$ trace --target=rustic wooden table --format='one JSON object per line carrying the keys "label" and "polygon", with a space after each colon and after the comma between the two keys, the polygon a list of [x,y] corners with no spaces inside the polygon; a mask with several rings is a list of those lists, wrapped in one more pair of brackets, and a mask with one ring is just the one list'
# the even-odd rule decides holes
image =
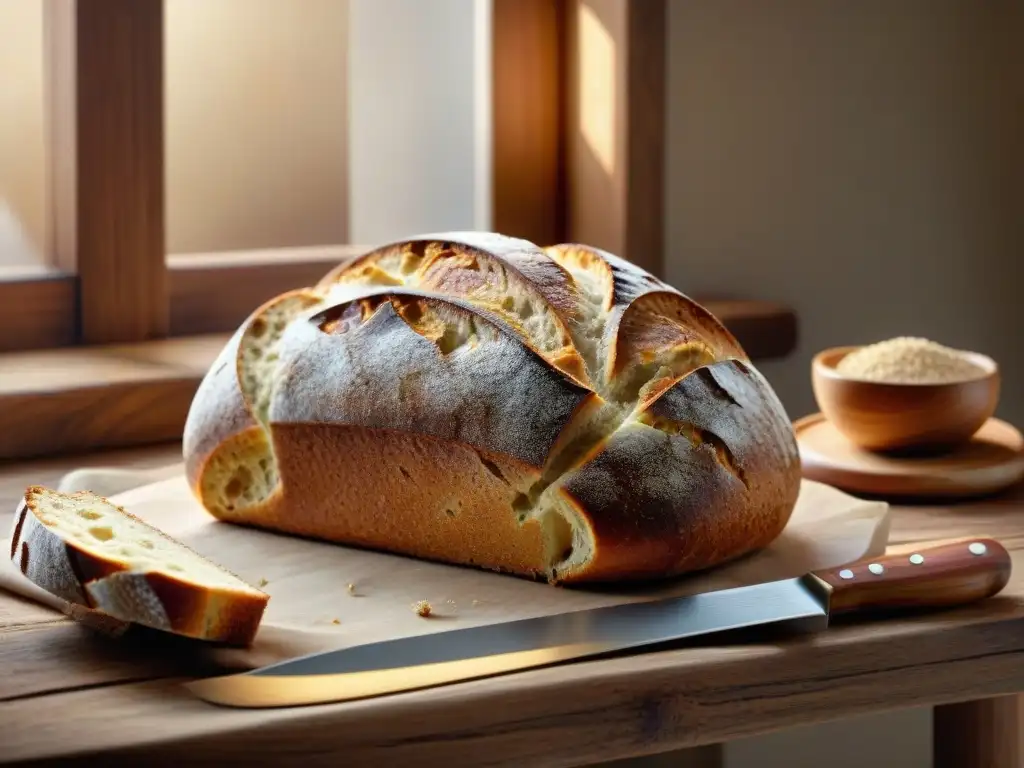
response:
{"label": "rustic wooden table", "polygon": [[[230,761],[362,765],[578,765],[711,744],[776,729],[885,709],[936,704],[935,765],[962,768],[1017,768],[1022,758],[1016,693],[1024,690],[1024,487],[995,498],[952,506],[895,507],[891,541],[894,545],[980,534],[1000,539],[1013,554],[1015,571],[1004,593],[986,603],[930,616],[834,626],[821,634],[785,640],[762,638],[746,644],[697,647],[541,670],[362,702],[285,710],[246,711],[216,708],[188,696],[179,682],[211,672],[190,656],[187,644],[151,635],[132,641],[104,639],[49,610],[0,593],[0,720],[6,727],[0,742],[0,761],[16,761],[66,757],[116,764],[222,764]],[[29,482],[55,483],[65,471],[85,465],[157,466],[178,460],[177,445],[151,449],[0,466],[0,530],[6,530],[15,501]],[[713,765],[715,748],[703,748],[690,764]]]}

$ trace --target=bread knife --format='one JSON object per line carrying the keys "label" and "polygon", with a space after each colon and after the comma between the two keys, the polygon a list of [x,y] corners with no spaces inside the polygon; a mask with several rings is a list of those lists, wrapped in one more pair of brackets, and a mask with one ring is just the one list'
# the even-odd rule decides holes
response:
{"label": "bread knife", "polygon": [[794,578],[676,598],[657,599],[387,640],[308,655],[238,674],[203,679],[184,684],[198,697],[214,704],[246,708],[284,707],[346,701],[437,686],[665,644],[726,631],[769,625],[785,625],[805,632],[826,629],[832,616],[949,607],[970,603],[997,594],[1009,580],[1012,559],[1004,547],[994,540],[982,538],[926,545],[905,554],[890,554]]}

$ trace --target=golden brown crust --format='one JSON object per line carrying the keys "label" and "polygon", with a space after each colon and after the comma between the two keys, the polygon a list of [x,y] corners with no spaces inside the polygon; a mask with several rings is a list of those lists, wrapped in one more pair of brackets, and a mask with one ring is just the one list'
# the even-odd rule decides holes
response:
{"label": "golden brown crust", "polygon": [[653,291],[643,295],[631,303],[621,316],[609,358],[609,376],[614,377],[620,375],[626,367],[632,364],[647,364],[682,346],[699,345],[705,347],[711,360],[727,358],[747,359],[745,353],[733,335],[704,308],[687,297],[674,291]]}
{"label": "golden brown crust", "polygon": [[[576,315],[579,305],[574,282],[566,270],[529,241],[484,232],[462,232],[420,237],[388,244],[333,270],[315,287],[322,295],[343,286],[342,296],[349,299],[351,287],[360,285],[401,286],[411,290],[466,300],[469,304],[499,317],[515,330],[527,344],[557,367],[579,380],[586,381],[586,366],[572,342],[568,325]],[[557,338],[552,348],[539,343],[540,328],[523,316],[525,304],[530,304],[529,316],[536,312],[549,313],[550,330]]]}
{"label": "golden brown crust", "polygon": [[123,608],[115,618],[138,621],[133,615],[134,606],[118,600],[116,595],[127,593],[152,593],[162,606],[168,624],[155,628],[196,639],[236,646],[248,646],[253,642],[267,605],[267,596],[244,592],[228,592],[218,589],[197,589],[194,584],[160,573],[137,574],[122,571],[104,579],[87,583],[86,588],[92,608],[108,614],[117,606]]}
{"label": "golden brown crust", "polygon": [[[352,545],[526,575],[546,575],[542,535],[537,520],[519,521],[514,512],[540,471],[523,462],[463,444],[422,435],[352,425],[305,423],[274,425],[274,441],[284,493],[259,508],[245,511],[245,524]],[[345,457],[335,461],[310,461],[313,456]]]}
{"label": "golden brown crust", "polygon": [[[235,383],[212,376],[196,397],[186,449],[191,484],[204,506],[220,519],[415,556],[567,581],[618,580],[667,576],[710,567],[771,543],[790,518],[800,480],[793,430],[778,400],[730,332],[701,305],[636,266],[600,249],[569,243],[546,248],[494,234],[457,232],[429,235],[386,245],[333,270],[306,295],[310,313],[286,323],[269,364],[263,348],[239,362]],[[274,300],[257,311],[247,324],[272,317]]]}
{"label": "golden brown crust", "polygon": [[654,291],[675,291],[672,287],[645,271],[605,250],[578,243],[564,243],[546,248],[545,252],[559,263],[569,268],[575,267],[593,275],[599,280],[606,292],[604,310],[610,312],[617,307],[625,307],[644,294]]}
{"label": "golden brown crust", "polygon": [[746,354],[733,335],[706,309],[679,291],[634,265],[603,250],[574,243],[548,247],[545,252],[570,271],[589,276],[601,290],[602,344],[605,350],[604,367],[600,372],[601,382],[614,392],[617,399],[634,399],[640,386],[663,366],[668,366],[676,376],[703,363],[731,357],[746,359]]}
{"label": "golden brown crust", "polygon": [[660,577],[713,567],[770,544],[782,531],[795,505],[800,483],[799,454],[784,411],[763,377],[745,361],[729,360],[702,367],[682,378],[639,414],[637,421],[622,426],[590,460],[566,477],[561,486],[566,498],[589,521],[597,542],[595,555],[583,574],[565,576],[565,581]]}
{"label": "golden brown crust", "polygon": [[[570,316],[576,312],[576,299],[571,278],[559,264],[547,258],[537,246],[525,240],[487,232],[451,232],[422,236],[385,245],[332,270],[317,286],[321,290],[339,282],[374,275],[374,271],[387,256],[398,254],[404,277],[418,271],[420,278],[415,285],[425,290],[436,290],[468,298],[491,295],[491,286],[479,280],[480,261],[492,262],[511,271],[540,294],[560,315]],[[499,305],[502,297],[495,295]]]}

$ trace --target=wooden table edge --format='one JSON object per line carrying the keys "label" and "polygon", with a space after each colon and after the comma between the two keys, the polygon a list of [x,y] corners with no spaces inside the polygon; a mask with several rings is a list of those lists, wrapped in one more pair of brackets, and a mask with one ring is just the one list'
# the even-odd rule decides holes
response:
{"label": "wooden table edge", "polygon": [[[506,756],[509,764],[543,757],[546,763],[566,765],[687,748],[880,710],[966,701],[1024,691],[1024,617],[1019,600],[994,615],[978,607],[952,612],[925,624],[895,621],[892,636],[878,632],[879,623],[825,630],[829,635],[800,638],[789,648],[800,657],[800,674],[787,670],[775,644],[690,648],[563,666],[364,701],[284,710],[233,711],[191,700],[183,692],[191,718],[201,709],[204,727],[217,727],[214,734],[195,727],[158,731],[139,727],[159,718],[161,704],[176,697],[169,681],[117,684],[42,695],[0,703],[0,714],[12,734],[32,727],[45,712],[88,712],[113,707],[120,695],[155,687],[162,695],[137,703],[142,721],[129,730],[132,745],[110,743],[64,749],[52,738],[15,758],[167,757],[172,749],[191,760],[226,759],[251,754],[286,756],[298,748],[304,753],[344,756],[348,765],[400,760],[402,764],[473,764],[485,744],[488,754]],[[550,727],[561,732],[542,755],[531,752]],[[596,727],[610,738],[595,746]],[[892,662],[874,665],[871,654]],[[857,645],[859,661],[848,653]],[[338,733],[357,734],[339,741]]]}

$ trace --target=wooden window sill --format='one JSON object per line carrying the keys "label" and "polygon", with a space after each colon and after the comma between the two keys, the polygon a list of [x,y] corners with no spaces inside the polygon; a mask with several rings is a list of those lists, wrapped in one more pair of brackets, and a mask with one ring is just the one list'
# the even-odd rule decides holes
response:
{"label": "wooden window sill", "polygon": [[[229,336],[225,333],[125,345],[86,347],[0,354],[0,460],[20,459],[75,452],[156,444],[180,439],[186,416],[197,386]],[[704,301],[705,305],[728,326],[755,360],[783,357],[795,349],[797,328],[795,313],[781,305],[755,301]]]}

